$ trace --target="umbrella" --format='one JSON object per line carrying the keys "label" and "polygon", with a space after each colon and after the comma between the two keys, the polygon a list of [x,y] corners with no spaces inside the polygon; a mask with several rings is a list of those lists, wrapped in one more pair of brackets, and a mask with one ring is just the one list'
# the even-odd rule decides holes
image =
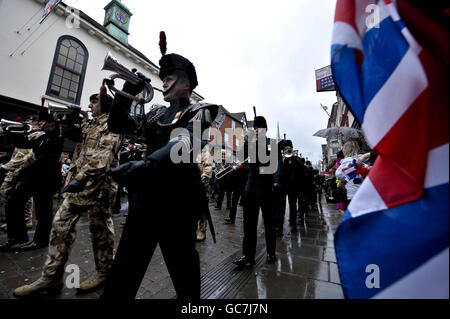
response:
{"label": "umbrella", "polygon": [[313,136],[321,137],[325,138],[338,139],[345,140],[353,138],[356,139],[360,138],[364,138],[364,136],[362,130],[353,128],[345,127],[332,127],[330,128],[322,129],[316,132]]}

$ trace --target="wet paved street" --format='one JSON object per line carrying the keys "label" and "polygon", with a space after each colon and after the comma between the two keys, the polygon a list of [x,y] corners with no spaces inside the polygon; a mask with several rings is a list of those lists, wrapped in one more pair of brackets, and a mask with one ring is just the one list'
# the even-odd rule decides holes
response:
{"label": "wet paved street", "polygon": [[[334,252],[333,235],[342,216],[336,209],[336,204],[327,204],[323,197],[322,207],[307,214],[303,224],[298,224],[298,233],[291,233],[286,219],[284,237],[277,239],[277,261],[272,266],[265,262],[264,228],[261,215],[258,227],[257,263],[254,268],[243,272],[236,271],[231,263],[232,259],[240,256],[243,233],[242,207],[239,206],[235,225],[224,224],[224,218],[228,216],[228,209],[216,210],[212,202],[210,208],[216,230],[217,244],[213,243],[208,231],[206,241],[196,244],[200,256],[202,280],[202,298],[216,299],[220,298],[243,299],[319,299],[323,298],[336,299],[343,298]],[[0,253],[0,299],[13,298],[12,292],[15,287],[32,282],[40,276],[40,271],[47,252],[47,247],[36,251],[20,253]],[[137,295],[141,299],[170,299],[175,297],[175,292],[158,246]],[[81,282],[90,275],[95,269],[86,216],[82,216],[77,226],[77,238],[68,262],[80,266]],[[102,289],[86,294],[78,294],[76,290],[64,287],[60,294],[46,297],[53,299],[97,299],[101,293]],[[122,230],[120,222],[125,221],[125,217],[116,214],[114,218],[116,234],[116,247]],[[0,235],[0,242],[6,241],[6,235],[3,231]]]}

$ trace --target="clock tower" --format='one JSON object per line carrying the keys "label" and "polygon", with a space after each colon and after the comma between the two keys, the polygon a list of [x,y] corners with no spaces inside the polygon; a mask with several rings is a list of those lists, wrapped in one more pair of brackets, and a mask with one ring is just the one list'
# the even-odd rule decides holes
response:
{"label": "clock tower", "polygon": [[128,41],[130,18],[132,14],[126,6],[119,0],[113,0],[104,8],[105,12],[104,26],[107,30],[109,34],[118,40],[128,46]]}

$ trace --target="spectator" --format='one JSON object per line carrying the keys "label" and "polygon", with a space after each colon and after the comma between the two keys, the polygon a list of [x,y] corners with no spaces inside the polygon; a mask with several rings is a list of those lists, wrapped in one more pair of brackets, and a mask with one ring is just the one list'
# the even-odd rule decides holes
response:
{"label": "spectator", "polygon": [[[345,187],[347,194],[347,200],[344,209],[345,210],[362,183],[363,178],[367,175],[368,171],[371,168],[367,165],[362,163],[360,159],[363,155],[359,153],[359,149],[358,145],[356,141],[348,141],[343,145],[343,150],[344,160],[343,158],[340,165],[336,171],[336,177],[341,181],[346,181]],[[368,155],[363,157],[370,157]]]}

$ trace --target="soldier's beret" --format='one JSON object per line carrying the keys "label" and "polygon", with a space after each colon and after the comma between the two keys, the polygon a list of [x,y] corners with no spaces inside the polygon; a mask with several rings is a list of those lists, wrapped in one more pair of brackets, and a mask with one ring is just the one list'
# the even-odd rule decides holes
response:
{"label": "soldier's beret", "polygon": [[267,130],[267,124],[266,119],[262,116],[256,116],[254,119],[253,127],[256,128],[266,128]]}
{"label": "soldier's beret", "polygon": [[187,59],[177,54],[169,54],[162,56],[159,62],[160,66],[160,71],[159,76],[162,81],[166,76],[173,74],[176,71],[182,71],[186,73],[190,82],[191,86],[191,90],[194,90],[198,84],[196,72],[194,65]]}

